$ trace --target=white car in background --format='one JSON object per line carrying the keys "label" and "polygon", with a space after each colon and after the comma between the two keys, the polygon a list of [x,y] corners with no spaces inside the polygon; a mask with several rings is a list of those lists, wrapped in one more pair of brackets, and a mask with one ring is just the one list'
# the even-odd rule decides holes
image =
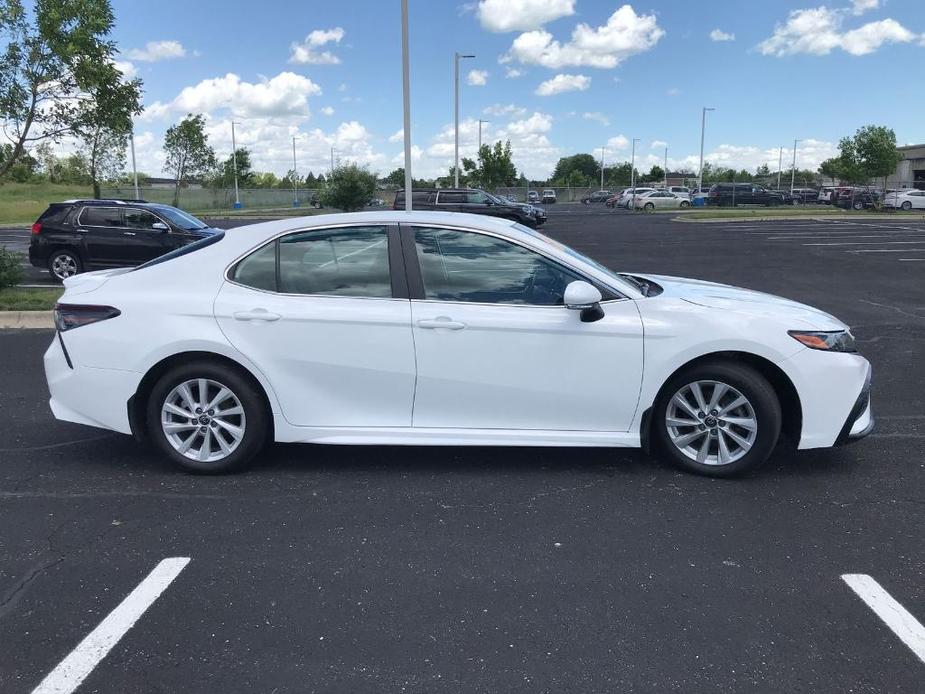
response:
{"label": "white car in background", "polygon": [[622,192],[620,197],[615,206],[629,209],[633,204],[633,198],[647,192],[654,192],[656,188],[648,187],[638,187],[634,188],[628,188]]}
{"label": "white car in background", "polygon": [[649,192],[641,193],[635,197],[635,209],[650,211],[657,209],[680,209],[690,207],[690,201],[673,193],[662,190],[655,190]]}
{"label": "white car in background", "polygon": [[827,447],[865,436],[873,427],[869,394],[871,364],[857,353],[849,327],[824,312],[788,299],[714,283],[639,273],[617,273],[548,237],[509,220],[465,213],[378,211],[278,220],[221,232],[133,269],[102,270],[69,277],[55,313],[58,330],[43,359],[56,418],[135,435],[187,471],[221,473],[249,464],[268,441],[334,444],[646,447],[689,471],[725,477],[750,470],[767,460],[782,433],[803,449]]}
{"label": "white car in background", "polygon": [[909,189],[910,190],[896,191],[887,193],[883,201],[884,207],[894,208],[906,210],[917,209],[925,209],[925,190]]}
{"label": "white car in background", "polygon": [[683,186],[669,186],[667,191],[675,195],[680,198],[690,201],[691,197],[691,191],[689,187]]}

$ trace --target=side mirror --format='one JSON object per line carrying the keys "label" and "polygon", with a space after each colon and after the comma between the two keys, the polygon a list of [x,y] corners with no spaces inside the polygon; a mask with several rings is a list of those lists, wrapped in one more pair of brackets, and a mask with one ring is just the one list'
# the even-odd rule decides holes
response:
{"label": "side mirror", "polygon": [[151,228],[155,230],[162,231],[169,231],[169,227],[165,223],[161,222],[155,222]]}
{"label": "side mirror", "polygon": [[564,295],[564,303],[567,309],[581,311],[580,317],[582,322],[595,322],[605,315],[599,303],[602,299],[600,291],[588,282],[577,280],[567,285]]}
{"label": "side mirror", "polygon": [[488,206],[493,206],[495,203],[490,199],[486,199],[484,203]]}

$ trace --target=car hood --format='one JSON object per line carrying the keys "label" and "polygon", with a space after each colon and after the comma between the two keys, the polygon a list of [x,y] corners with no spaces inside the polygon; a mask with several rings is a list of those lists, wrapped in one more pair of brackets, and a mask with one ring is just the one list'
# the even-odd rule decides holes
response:
{"label": "car hood", "polygon": [[663,296],[680,298],[696,305],[717,309],[736,311],[758,316],[788,321],[795,328],[806,328],[824,331],[845,330],[848,326],[830,314],[810,306],[785,298],[757,291],[700,280],[657,275],[629,273],[637,277],[649,278],[664,288]]}

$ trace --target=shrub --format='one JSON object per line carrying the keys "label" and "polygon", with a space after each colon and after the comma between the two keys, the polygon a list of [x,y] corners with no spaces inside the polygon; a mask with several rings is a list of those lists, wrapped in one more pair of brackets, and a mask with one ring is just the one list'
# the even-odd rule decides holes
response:
{"label": "shrub", "polygon": [[338,165],[327,178],[319,194],[319,200],[323,206],[336,208],[346,212],[359,210],[365,207],[375,193],[377,180],[375,175],[369,171],[367,167],[362,167],[354,163]]}
{"label": "shrub", "polygon": [[21,253],[10,251],[5,248],[0,248],[0,289],[14,286],[22,281],[24,274],[22,266],[24,258]]}

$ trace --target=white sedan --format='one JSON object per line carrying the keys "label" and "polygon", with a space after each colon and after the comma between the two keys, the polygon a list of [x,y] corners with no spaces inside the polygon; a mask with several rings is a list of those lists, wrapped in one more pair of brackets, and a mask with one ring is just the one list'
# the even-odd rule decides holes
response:
{"label": "white sedan", "polygon": [[925,190],[919,190],[911,189],[909,190],[897,191],[886,194],[883,205],[887,207],[906,210],[917,209],[925,209]]}
{"label": "white sedan", "polygon": [[713,283],[638,273],[617,273],[535,231],[503,219],[457,213],[376,211],[281,220],[228,230],[138,267],[89,272],[68,279],[55,313],[58,331],[44,357],[52,412],[60,419],[136,435],[188,471],[215,474],[250,463],[267,441],[360,444],[645,447],[693,472],[724,477],[755,468],[769,456],[783,433],[803,449],[827,447],[865,436],[873,426],[869,396],[870,364],[857,353],[848,326],[822,311],[782,298]]}
{"label": "white sedan", "polygon": [[659,190],[640,193],[635,198],[635,209],[641,209],[647,211],[653,211],[656,209],[678,209],[690,207],[690,201],[670,192]]}
{"label": "white sedan", "polygon": [[650,187],[638,187],[634,188],[628,188],[622,192],[615,206],[630,209],[633,204],[634,196],[637,197],[645,193],[655,191],[655,189]]}

